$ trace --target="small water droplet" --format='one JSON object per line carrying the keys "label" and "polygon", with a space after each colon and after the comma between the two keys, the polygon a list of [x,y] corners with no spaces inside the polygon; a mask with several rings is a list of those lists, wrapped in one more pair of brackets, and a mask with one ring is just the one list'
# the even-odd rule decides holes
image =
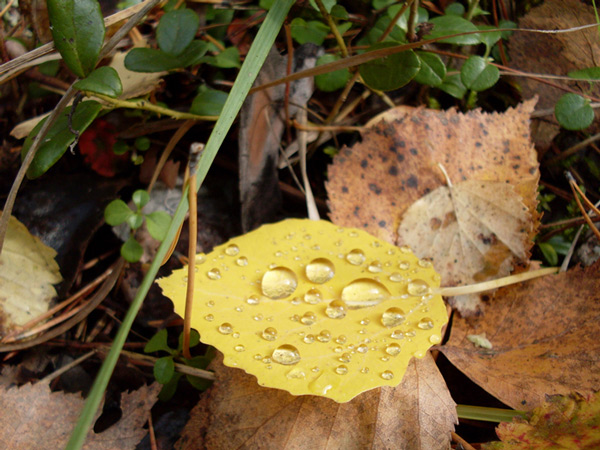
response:
{"label": "small water droplet", "polygon": [[332,279],[335,273],[335,268],[333,264],[329,259],[323,258],[318,258],[311,261],[305,268],[305,272],[307,277],[311,282],[319,284],[323,284]]}
{"label": "small water droplet", "polygon": [[401,282],[405,281],[405,279],[400,273],[396,272],[394,272],[389,276],[389,280],[393,282]]}
{"label": "small water droplet", "polygon": [[339,240],[334,243],[335,246],[339,247],[343,245],[343,241],[341,240]]}
{"label": "small water droplet", "polygon": [[340,335],[335,339],[336,343],[341,344],[345,344],[347,340],[346,336],[344,335]]}
{"label": "small water droplet", "polygon": [[413,330],[409,330],[411,331],[407,331],[404,333],[405,337],[410,338],[414,337],[416,336],[416,332]]}
{"label": "small water droplet", "polygon": [[353,237],[357,237],[359,236],[358,232],[354,231],[350,231],[348,234],[348,236]]}
{"label": "small water droplet", "polygon": [[322,296],[321,292],[317,289],[316,288],[312,288],[308,290],[304,296],[304,300],[306,303],[313,304],[317,304],[322,300]]}
{"label": "small water droplet", "polygon": [[300,322],[304,324],[305,325],[313,325],[318,320],[314,312],[308,311],[300,318]]}
{"label": "small water droplet", "polygon": [[258,361],[262,360],[262,358],[263,358],[261,354],[255,354],[253,357],[254,359]]}
{"label": "small water droplet", "polygon": [[424,259],[419,259],[418,264],[420,267],[425,268],[431,268],[432,266],[432,262],[428,260]]}
{"label": "small water droplet", "polygon": [[396,343],[392,343],[388,345],[385,350],[387,354],[388,354],[391,356],[396,356],[400,353],[401,349],[400,345],[399,345]]}
{"label": "small water droplet", "polygon": [[368,266],[367,270],[372,273],[380,273],[382,270],[382,265],[380,261],[376,260],[374,261],[372,261]]}
{"label": "small water droplet", "polygon": [[311,334],[307,334],[307,335],[303,337],[303,342],[307,344],[311,344],[314,343],[315,339],[315,336]]}
{"label": "small water droplet", "polygon": [[343,301],[339,300],[334,300],[330,302],[325,311],[326,315],[330,318],[335,319],[341,319],[345,317],[347,313],[346,305]]}
{"label": "small water droplet", "polygon": [[320,342],[325,343],[329,342],[331,339],[331,333],[327,330],[322,330],[317,337],[317,338]]}
{"label": "small water droplet", "polygon": [[366,259],[365,255],[363,251],[359,249],[353,249],[346,255],[346,259],[350,264],[355,265],[359,265],[363,264]]}
{"label": "small water droplet", "polygon": [[359,308],[372,306],[376,305],[389,298],[390,294],[386,287],[378,281],[366,278],[362,278],[353,281],[342,290],[341,298],[349,308]]}
{"label": "small water droplet", "polygon": [[244,310],[245,309],[241,306],[237,306],[235,309],[236,312],[243,312]]}
{"label": "small water droplet", "polygon": [[233,330],[233,328],[231,324],[226,322],[223,322],[218,328],[219,333],[226,335],[231,334]]}
{"label": "small water droplet", "polygon": [[401,324],[405,321],[405,314],[403,310],[397,307],[391,307],[386,310],[382,315],[381,322],[384,326],[388,328],[395,327]]}
{"label": "small water droplet", "polygon": [[272,355],[272,359],[276,362],[283,365],[292,365],[297,363],[301,360],[300,354],[297,348],[289,344],[285,344],[278,347],[274,350]]}
{"label": "small water droplet", "polygon": [[279,266],[267,271],[263,276],[261,283],[262,292],[266,296],[272,299],[281,299],[290,296],[295,290],[298,284],[296,275],[293,271],[286,267]]}
{"label": "small water droplet", "polygon": [[236,264],[241,267],[247,266],[248,265],[248,261],[247,257],[243,256],[240,256],[240,257],[236,259]]}
{"label": "small water droplet", "polygon": [[368,346],[365,344],[360,344],[356,349],[359,353],[363,353],[363,354],[367,352],[368,350]]}
{"label": "small water droplet", "polygon": [[314,245],[310,248],[315,251],[319,251],[321,249],[320,245],[316,244],[317,245]]}
{"label": "small water droplet", "polygon": [[341,353],[343,352],[343,348],[341,346],[337,346],[334,348],[334,352],[337,353]]}
{"label": "small water droplet", "polygon": [[360,369],[360,372],[364,374],[370,373],[369,372],[369,368],[367,367],[362,367],[364,368]]}
{"label": "small water droplet", "polygon": [[389,361],[389,357],[385,356],[383,357],[381,357],[380,360],[384,362],[388,362]]}
{"label": "small water droplet", "polygon": [[312,236],[310,234],[306,234],[302,237],[306,240],[308,240],[312,239]]}
{"label": "small water droplet", "polygon": [[422,296],[430,292],[430,288],[427,282],[419,279],[416,279],[409,282],[407,288],[408,293],[413,296]]}
{"label": "small water droplet", "polygon": [[434,282],[435,282],[439,283],[441,280],[441,275],[437,273],[435,273],[432,278]]}
{"label": "small water droplet", "polygon": [[211,314],[207,314],[209,315],[204,316],[204,319],[207,321],[212,321],[214,320],[214,316]]}
{"label": "small water droplet", "polygon": [[214,301],[210,300],[211,301],[206,302],[206,306],[210,307],[214,307],[215,303]]}
{"label": "small water droplet", "polygon": [[438,335],[435,334],[430,336],[429,341],[432,344],[437,344],[441,342],[441,337]]}
{"label": "small water droplet", "polygon": [[422,350],[418,350],[414,352],[413,355],[416,358],[423,358],[425,354]]}
{"label": "small water droplet", "polygon": [[267,357],[264,357],[262,360],[263,363],[266,364],[270,364],[272,362],[271,358]]}
{"label": "small water droplet", "polygon": [[409,254],[413,252],[412,251],[409,246],[401,246],[400,249],[401,252],[405,254]]}
{"label": "small water droplet", "polygon": [[428,317],[424,317],[418,322],[417,327],[422,330],[429,330],[433,328],[434,324],[432,319]]}
{"label": "small water droplet", "polygon": [[203,264],[206,260],[206,258],[204,254],[197,254],[195,257],[195,264],[200,265],[198,264]]}
{"label": "small water droplet", "polygon": [[304,379],[306,378],[306,374],[303,369],[297,368],[293,368],[293,369],[288,372],[287,371],[286,377],[289,379]]}
{"label": "small water droplet", "polygon": [[238,338],[240,337],[240,333],[238,332],[234,332],[232,335],[233,338]]}
{"label": "small water droplet", "polygon": [[314,366],[316,367],[311,368],[311,371],[315,373],[317,373],[321,370],[320,369],[318,366]]}
{"label": "small water droplet", "polygon": [[403,339],[404,337],[404,335],[401,330],[394,330],[391,335],[391,338],[396,339]]}
{"label": "small water droplet", "polygon": [[388,370],[385,371],[381,373],[381,378],[383,378],[385,380],[390,380],[394,378],[394,375],[392,371]]}
{"label": "small water droplet", "polygon": [[296,314],[295,314],[290,317],[290,320],[294,322],[298,322],[300,320],[300,316]]}
{"label": "small water droplet", "polygon": [[400,269],[405,271],[410,269],[410,262],[408,261],[401,261],[398,266],[399,268]]}
{"label": "small water droplet", "polygon": [[250,295],[246,300],[246,303],[250,305],[257,305],[261,302],[260,301],[258,297],[254,295]]}
{"label": "small water droplet", "polygon": [[256,314],[258,315],[254,315],[253,318],[255,321],[259,321],[263,320],[264,316],[261,314]]}
{"label": "small water droplet", "polygon": [[231,244],[225,248],[225,254],[229,256],[236,256],[239,252],[240,251],[239,247],[235,244]]}
{"label": "small water droplet", "polygon": [[235,346],[234,349],[237,352],[241,352],[245,351],[245,347],[246,346],[239,344]]}
{"label": "small water droplet", "polygon": [[338,365],[340,366],[336,367],[335,372],[339,375],[344,375],[348,373],[348,369],[347,366],[343,365]]}
{"label": "small water droplet", "polygon": [[370,322],[371,321],[367,318],[365,318],[360,321],[361,326],[362,325],[366,325],[365,326],[369,324]]}
{"label": "small water droplet", "polygon": [[344,353],[340,356],[339,360],[340,362],[349,363],[350,363],[351,359],[351,354],[349,353]]}
{"label": "small water droplet", "polygon": [[207,277],[212,280],[218,280],[221,278],[221,274],[219,270],[220,269],[214,268],[212,269],[210,269],[207,273]]}
{"label": "small water droplet", "polygon": [[261,335],[263,339],[267,340],[268,341],[273,341],[277,339],[277,331],[274,327],[269,327],[264,329]]}

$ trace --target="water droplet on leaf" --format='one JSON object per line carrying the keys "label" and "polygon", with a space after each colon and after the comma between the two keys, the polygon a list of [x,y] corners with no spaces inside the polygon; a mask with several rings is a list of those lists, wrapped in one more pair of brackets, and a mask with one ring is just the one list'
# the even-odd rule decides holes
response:
{"label": "water droplet on leaf", "polygon": [[344,375],[348,373],[348,369],[347,366],[343,365],[338,365],[340,366],[336,367],[335,372],[339,375]]}
{"label": "water droplet on leaf", "polygon": [[416,279],[409,282],[407,288],[409,294],[413,296],[422,296],[430,292],[430,287],[426,281],[418,279]]}
{"label": "water droplet on leaf", "polygon": [[304,296],[304,300],[306,303],[313,304],[317,304],[322,300],[322,296],[321,292],[317,289],[316,288],[312,288],[308,290]]}
{"label": "water droplet on leaf", "polygon": [[272,299],[281,299],[290,296],[295,290],[298,284],[296,275],[293,271],[285,267],[279,266],[267,271],[263,276],[261,283],[262,292],[266,296]]}
{"label": "water droplet on leaf", "polygon": [[425,317],[419,321],[417,325],[419,329],[424,330],[429,330],[433,328],[434,324],[431,318]]}
{"label": "water droplet on leaf", "polygon": [[313,325],[317,320],[315,313],[308,311],[300,318],[300,322],[304,324],[305,325]]}
{"label": "water droplet on leaf", "polygon": [[394,375],[392,371],[388,370],[385,371],[381,373],[381,378],[383,378],[385,380],[390,380],[394,378]]}
{"label": "water droplet on leaf", "polygon": [[300,354],[297,348],[289,344],[285,344],[280,346],[274,350],[272,355],[272,359],[276,362],[283,365],[292,365],[297,363],[301,360]]}
{"label": "water droplet on leaf", "polygon": [[226,322],[223,322],[218,328],[219,333],[226,335],[231,334],[233,330],[233,328],[231,324]]}
{"label": "water droplet on leaf", "polygon": [[238,266],[243,267],[248,265],[248,261],[247,257],[243,256],[239,256],[241,257],[237,258],[236,263]]}
{"label": "water droplet on leaf", "polygon": [[214,268],[212,269],[210,269],[207,273],[207,277],[212,280],[218,280],[221,278],[221,274],[219,270],[220,269]]}
{"label": "water droplet on leaf", "polygon": [[339,300],[334,300],[330,302],[325,311],[326,315],[330,318],[335,319],[341,319],[345,317],[347,313],[346,305],[343,301]]}
{"label": "water droplet on leaf", "polygon": [[390,294],[386,287],[379,282],[371,279],[364,278],[362,279],[357,279],[346,286],[342,291],[341,298],[349,308],[362,308],[376,305],[389,298]]}
{"label": "water droplet on leaf", "polygon": [[388,354],[391,356],[395,356],[399,354],[401,350],[401,346],[395,343],[392,343],[388,345],[385,350],[387,354]]}
{"label": "water droplet on leaf", "polygon": [[335,268],[332,262],[325,258],[318,258],[313,260],[308,264],[306,265],[305,272],[307,277],[311,282],[319,284],[323,284],[332,279],[335,273]]}
{"label": "water droplet on leaf", "polygon": [[353,249],[346,255],[346,259],[350,264],[355,265],[359,265],[363,264],[366,258],[364,253],[362,250],[358,249]]}
{"label": "water droplet on leaf", "polygon": [[230,244],[225,250],[225,254],[229,256],[234,256],[238,254],[240,250],[238,246],[235,244]]}
{"label": "water droplet on leaf", "polygon": [[384,326],[388,328],[395,327],[401,324],[405,321],[405,314],[403,310],[397,307],[391,307],[386,310],[382,315],[381,322]]}
{"label": "water droplet on leaf", "polygon": [[273,341],[277,339],[277,331],[274,327],[269,327],[264,329],[261,335],[263,339],[267,340],[268,341]]}

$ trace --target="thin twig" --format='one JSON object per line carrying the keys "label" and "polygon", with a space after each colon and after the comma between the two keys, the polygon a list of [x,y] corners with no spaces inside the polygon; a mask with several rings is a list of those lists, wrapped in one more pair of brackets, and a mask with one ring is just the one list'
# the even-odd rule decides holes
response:
{"label": "thin twig", "polygon": [[84,361],[88,359],[92,356],[96,354],[96,350],[92,350],[62,367],[51,373],[45,377],[38,381],[39,383],[46,384],[73,368],[80,364]]}
{"label": "thin twig", "polygon": [[[175,363],[175,369],[182,374],[194,376],[208,380],[214,381],[216,378],[213,372],[193,367],[178,363]],[[137,361],[141,361],[149,365],[154,365],[158,358],[148,355],[122,350],[120,354]],[[105,347],[99,348],[98,351],[103,352],[108,352],[109,347]]]}
{"label": "thin twig", "polygon": [[326,9],[322,1],[323,0],[315,0],[321,14],[325,19],[329,26],[334,36],[339,47],[343,57],[347,57],[349,53],[344,40],[331,16]]}
{"label": "thin twig", "polygon": [[466,450],[476,450],[476,449],[461,437],[457,434],[455,432],[451,432],[451,434],[452,440],[458,444],[462,445],[463,449]]}
{"label": "thin twig", "polygon": [[593,210],[597,215],[600,215],[600,211],[589,200],[581,190],[577,184],[571,173],[567,171],[566,174],[575,199],[578,206],[584,218],[592,231],[600,241],[600,230],[597,229],[589,216],[586,211],[580,199],[580,196],[589,208]]}
{"label": "thin twig", "polygon": [[[314,220],[320,220],[319,214],[312,191],[308,177],[306,163],[307,132],[299,129],[298,136],[299,152],[301,173],[303,182],[309,219]],[[305,109],[300,109],[297,114],[298,120],[302,123],[306,123],[307,114]]]}

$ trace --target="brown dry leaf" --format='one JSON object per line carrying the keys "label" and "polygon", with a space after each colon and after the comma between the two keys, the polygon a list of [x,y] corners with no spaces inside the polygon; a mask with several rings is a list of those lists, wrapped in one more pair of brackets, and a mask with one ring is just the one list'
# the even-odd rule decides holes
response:
{"label": "brown dry leaf", "polygon": [[[586,394],[600,388],[600,332],[598,325],[600,318],[600,280],[598,276],[600,265],[596,264],[585,269],[577,268],[558,275],[548,276],[498,290],[493,300],[486,307],[485,315],[476,319],[454,318],[450,341],[440,349],[452,363],[476,383],[503,402],[516,409],[527,409],[540,405],[544,400],[546,394],[566,394],[575,391]],[[494,347],[490,350],[476,347],[467,339],[467,335],[477,335],[484,333]]]}
{"label": "brown dry leaf", "polygon": [[245,448],[250,449],[273,448],[285,450],[314,448],[323,449],[428,449],[447,448],[450,441],[450,432],[457,421],[455,406],[430,354],[421,360],[413,360],[401,385],[397,388],[384,387],[366,392],[347,403],[337,403],[327,398],[312,396],[293,396],[285,391],[260,387],[253,376],[222,365],[220,355],[212,364],[217,380],[192,411],[190,419],[177,446],[180,450]]}
{"label": "brown dry leaf", "polygon": [[[526,72],[566,76],[571,71],[600,65],[600,44],[596,28],[589,28],[577,32],[561,34],[542,34],[522,32],[515,32],[509,40],[510,66]],[[555,30],[572,28],[596,22],[593,5],[577,0],[547,0],[540,6],[534,8],[519,21],[519,28]],[[524,97],[539,96],[538,109],[553,109],[556,102],[564,93],[562,90],[527,77],[517,77],[516,82],[521,86]],[[559,129],[553,114],[549,114],[534,124],[534,142],[543,148],[547,147]],[[557,86],[567,86],[595,96],[600,96],[600,85],[594,82],[590,93],[590,83],[570,81],[552,80]],[[545,58],[539,55],[553,55]]]}
{"label": "brown dry leaf", "polygon": [[[21,387],[14,387],[2,392],[0,396],[0,410],[6,412],[0,415],[0,448],[15,450],[29,450],[35,448],[64,448],[78,419],[85,401],[80,395],[61,392],[52,392],[47,384],[38,383],[34,385],[29,384]],[[156,383],[150,386],[144,386],[138,390],[130,393],[123,393],[121,399],[122,418],[114,425],[102,433],[89,432],[84,449],[103,450],[134,449],[147,432],[143,427],[148,418],[149,411],[156,401],[160,386]]]}
{"label": "brown dry leaf", "polygon": [[[529,139],[529,117],[537,101],[533,99],[503,113],[484,113],[478,110],[464,114],[453,111],[438,111],[403,106],[389,110],[371,121],[371,127],[364,132],[362,142],[351,149],[345,148],[337,155],[329,169],[329,180],[327,185],[332,222],[342,225],[362,228],[379,237],[399,245],[416,246],[415,241],[398,236],[398,228],[407,209],[421,197],[447,184],[437,164],[442,164],[452,182],[457,184],[466,180],[476,180],[488,183],[510,184],[529,211],[531,219],[527,227],[527,235],[521,235],[524,253],[519,251],[518,259],[527,261],[539,221],[539,215],[536,210],[539,173],[536,153]],[[442,263],[440,268],[435,260],[439,257],[437,248],[428,253],[415,252],[420,258],[431,258],[442,279],[442,286],[451,286],[461,282],[471,282],[482,269],[476,265],[469,278],[463,279],[464,273],[459,276]],[[471,313],[480,308],[479,297],[463,296],[455,304],[464,314]],[[508,259],[502,263],[504,270],[487,266],[483,272],[507,273],[507,268],[520,261],[508,255]],[[474,264],[462,259],[459,264],[464,268]]]}

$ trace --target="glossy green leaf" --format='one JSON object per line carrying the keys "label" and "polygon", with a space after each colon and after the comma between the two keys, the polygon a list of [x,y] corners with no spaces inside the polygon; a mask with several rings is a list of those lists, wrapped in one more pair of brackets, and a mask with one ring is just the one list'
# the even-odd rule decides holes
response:
{"label": "glossy green leaf", "polygon": [[347,20],[349,17],[347,10],[341,5],[336,4],[331,8],[330,15],[336,19],[341,20]]}
{"label": "glossy green leaf", "polygon": [[[410,15],[410,8],[408,8],[397,21],[396,24],[399,28],[406,32],[408,29],[408,22]],[[429,17],[428,11],[419,6],[417,16],[417,24],[419,24],[428,21]],[[403,6],[402,4],[396,4],[387,9],[387,14],[390,19],[393,19]]]}
{"label": "glossy green leaf", "polygon": [[538,245],[547,263],[551,266],[556,266],[558,263],[558,256],[555,249],[551,244],[545,242],[541,243],[541,241]]}
{"label": "glossy green leaf", "polygon": [[122,93],[122,86],[121,81],[117,72],[113,67],[103,66],[93,71],[85,78],[78,81],[74,84],[74,87],[82,91],[86,91],[105,95],[114,98],[119,97]]}
{"label": "glossy green leaf", "polygon": [[591,67],[583,69],[569,72],[568,76],[572,78],[581,79],[596,80],[600,79],[600,67]]}
{"label": "glossy green leaf", "polygon": [[[39,148],[27,172],[27,177],[31,179],[36,178],[42,175],[60,159],[70,145],[74,142],[76,137],[69,128],[69,119],[68,117],[72,107],[68,107],[59,117],[49,131],[43,143]],[[101,109],[101,105],[97,102],[93,101],[87,101],[81,103],[77,106],[72,118],[72,128],[82,133],[93,121],[99,113]],[[44,119],[37,124],[25,140],[21,153],[23,159],[24,158],[32,144],[35,137],[38,133],[46,119]]]}
{"label": "glossy green leaf", "polygon": [[462,99],[466,93],[467,89],[463,84],[461,80],[460,74],[455,74],[446,76],[443,83],[438,88],[457,99]]}
{"label": "glossy green leaf", "polygon": [[415,77],[415,81],[422,84],[437,87],[442,84],[446,75],[446,66],[440,57],[435,54],[427,52],[415,52],[420,60],[421,64],[420,70]]}
{"label": "glossy green leaf", "polygon": [[143,136],[135,139],[134,144],[135,148],[140,151],[146,151],[150,148],[151,142],[149,138],[145,136]]}
{"label": "glossy green leaf", "polygon": [[123,258],[127,261],[133,263],[139,261],[143,253],[143,249],[142,247],[131,234],[128,239],[121,247],[120,253]]}
{"label": "glossy green leaf", "polygon": [[156,36],[159,47],[162,51],[174,56],[180,55],[192,41],[194,38],[199,26],[199,17],[192,9],[180,9],[168,12],[161,18],[156,31]]}
{"label": "glossy green leaf", "polygon": [[453,2],[445,8],[444,13],[447,15],[463,16],[465,13],[465,7],[459,2]]}
{"label": "glossy green leaf", "polygon": [[147,191],[142,189],[139,189],[134,192],[132,196],[132,200],[135,205],[140,209],[144,207],[149,201],[150,197]]}
{"label": "glossy green leaf", "polygon": [[194,40],[189,44],[181,54],[177,57],[179,61],[182,68],[190,66],[199,64],[211,45],[205,41],[199,40]]}
{"label": "glossy green leaf", "polygon": [[159,241],[163,240],[165,236],[171,221],[171,216],[167,213],[163,211],[156,211],[146,215],[146,223],[147,229],[150,235],[155,239]]}
{"label": "glossy green leaf", "polygon": [[[321,91],[330,92],[343,88],[351,76],[348,68],[343,69],[315,76],[316,85]],[[331,54],[326,54],[318,58],[316,65],[321,65],[333,62],[339,59],[339,56]]]}
{"label": "glossy green leaf", "polygon": [[294,18],[290,25],[291,36],[298,44],[313,43],[317,45],[322,45],[329,31],[329,27],[318,21],[308,21],[308,22],[301,18]]}
{"label": "glossy green leaf", "polygon": [[137,72],[159,72],[172,70],[181,67],[181,63],[178,58],[161,51],[162,50],[147,48],[134,48],[126,55],[124,63],[126,68],[129,70]]}
{"label": "glossy green leaf", "polygon": [[[376,22],[374,26],[370,29],[365,37],[359,41],[360,45],[371,45],[376,44],[383,33],[387,28],[391,21],[391,18],[382,15]],[[384,42],[390,41],[401,42],[406,42],[406,35],[404,30],[397,26],[394,26],[388,36],[385,38]]]}
{"label": "glossy green leaf", "polygon": [[579,95],[571,93],[567,93],[559,99],[555,106],[555,116],[561,126],[568,130],[580,130],[588,127],[593,122],[594,116],[594,112],[588,101]]}
{"label": "glossy green leaf", "polygon": [[105,32],[103,17],[97,0],[47,0],[47,7],[51,25],[51,29],[55,45],[66,64],[77,76],[83,78],[90,74],[95,67],[104,38]]}
{"label": "glossy green leaf", "polygon": [[119,155],[121,155],[125,153],[129,150],[129,146],[125,142],[121,140],[117,140],[113,146],[112,150],[114,154]]}
{"label": "glossy green leaf", "polygon": [[[518,26],[515,22],[507,20],[501,20],[498,25],[498,28],[502,29],[513,28],[518,28]],[[502,31],[501,34],[502,39],[508,39],[513,33],[513,31]]]}
{"label": "glossy green leaf", "polygon": [[219,90],[212,89],[202,86],[193,101],[190,110],[191,113],[199,115],[214,116],[218,116],[221,112],[224,104],[227,98],[227,93]]}
{"label": "glossy green leaf", "polygon": [[224,50],[215,56],[205,56],[200,59],[201,62],[205,62],[210,65],[215,67],[222,68],[236,68],[240,67],[240,61],[239,52],[236,47],[229,47]]}
{"label": "glossy green leaf", "polygon": [[[190,329],[190,340],[189,344],[190,348],[192,348],[198,345],[200,341],[200,337],[199,332],[195,329],[191,328],[193,329]],[[179,336],[178,341],[179,342],[178,346],[178,350],[181,351],[183,348],[183,334],[182,332]]]}
{"label": "glossy green leaf", "polygon": [[161,384],[165,384],[169,382],[172,378],[175,372],[175,368],[174,361],[172,356],[167,356],[160,358],[155,362],[153,370],[154,376],[157,382]]}
{"label": "glossy green leaf", "polygon": [[[322,0],[323,5],[325,9],[329,14],[336,3],[336,0]],[[315,10],[319,11],[319,9],[315,1],[316,0],[309,0],[311,5]]]}
{"label": "glossy green leaf", "polygon": [[144,353],[151,353],[159,351],[163,351],[171,353],[173,350],[168,345],[167,341],[168,337],[168,333],[167,329],[161,329],[148,341],[144,348]]}
{"label": "glossy green leaf", "polygon": [[476,91],[483,91],[493,86],[499,80],[499,72],[498,68],[492,65],[485,59],[479,56],[472,56],[462,65],[460,76],[461,76],[461,80],[466,88]]}
{"label": "glossy green leaf", "polygon": [[123,200],[119,199],[115,199],[107,205],[104,211],[104,217],[107,224],[113,226],[117,226],[123,223],[129,219],[134,213]]}
{"label": "glossy green leaf", "polygon": [[196,389],[200,391],[204,391],[210,387],[212,385],[212,381],[202,378],[190,375],[186,375],[186,378],[191,385]]}
{"label": "glossy green leaf", "polygon": [[163,387],[158,395],[159,400],[165,402],[171,399],[174,395],[177,389],[179,381],[182,376],[182,374],[176,371],[173,376],[167,383],[163,385]]}
{"label": "glossy green leaf", "polygon": [[[387,91],[397,89],[405,85],[413,79],[420,70],[420,60],[412,50],[402,52],[389,55],[389,56],[368,62],[359,66],[360,75],[365,83],[370,87],[377,90]],[[387,47],[393,47],[394,43],[380,43],[371,47],[371,50]]]}
{"label": "glossy green leaf", "polygon": [[[494,44],[501,39],[501,31],[490,31],[488,32],[484,32],[480,34],[481,43],[485,44],[488,48],[492,48]],[[488,30],[494,30],[497,28],[492,26],[486,25],[478,25],[478,29],[483,31]]]}
{"label": "glossy green leaf", "polygon": [[139,213],[135,213],[127,219],[127,222],[133,231],[137,229],[142,225],[144,221],[144,215]]}
{"label": "glossy green leaf", "polygon": [[[424,38],[427,39],[437,38],[461,33],[478,31],[477,27],[467,20],[459,16],[453,15],[446,15],[431,19],[429,22],[434,25],[433,31]],[[475,45],[480,43],[480,34],[468,34],[470,35],[457,36],[450,38],[441,39],[439,43],[445,43],[465,45]]]}
{"label": "glossy green leaf", "polygon": [[395,3],[396,0],[372,0],[372,5],[374,9],[378,10],[383,8],[394,3]]}

